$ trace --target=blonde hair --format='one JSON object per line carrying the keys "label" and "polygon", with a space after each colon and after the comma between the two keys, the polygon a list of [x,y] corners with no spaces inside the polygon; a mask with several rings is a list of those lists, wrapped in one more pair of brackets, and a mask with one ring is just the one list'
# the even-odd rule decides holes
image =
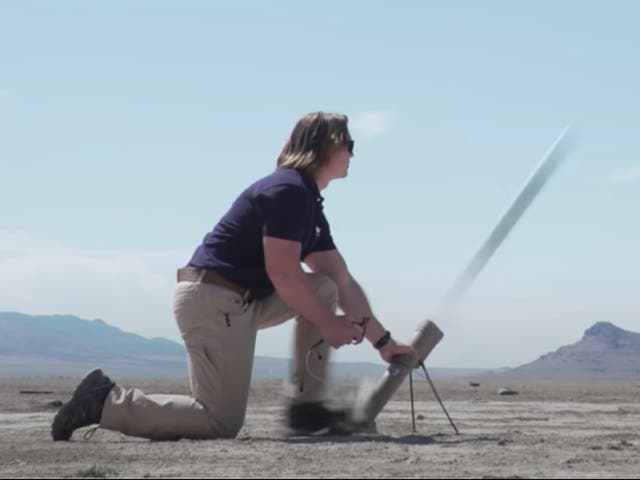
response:
{"label": "blonde hair", "polygon": [[310,176],[314,176],[317,170],[322,166],[328,163],[330,155],[335,147],[341,145],[346,145],[351,138],[348,129],[348,116],[339,114],[320,112],[314,112],[306,115],[298,121],[283,148],[277,160],[277,168],[292,168],[300,170]]}

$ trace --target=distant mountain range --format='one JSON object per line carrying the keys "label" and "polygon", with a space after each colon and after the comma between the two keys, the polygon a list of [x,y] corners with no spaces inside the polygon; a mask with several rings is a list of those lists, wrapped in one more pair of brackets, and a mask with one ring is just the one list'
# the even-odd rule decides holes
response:
{"label": "distant mountain range", "polygon": [[[116,328],[99,319],[90,321],[69,315],[35,316],[12,312],[0,312],[0,377],[21,376],[79,376],[97,365],[113,376],[123,378],[175,378],[187,376],[186,350],[183,345],[163,338],[148,339]],[[331,365],[331,375],[335,378],[377,377],[384,371],[385,365],[365,362],[359,363],[338,362]],[[253,378],[288,378],[290,370],[290,359],[256,356],[254,361]],[[481,369],[442,369],[434,368],[431,374],[437,378],[471,375],[485,371]]]}
{"label": "distant mountain range", "polygon": [[555,351],[542,356],[537,360],[502,373],[501,376],[520,378],[560,379],[584,379],[588,378],[615,379],[640,379],[640,334],[624,330],[608,322],[599,322],[586,330],[582,339],[577,343],[562,347]]}
{"label": "distant mountain range", "polygon": [[[187,376],[186,352],[183,345],[163,338],[148,339],[116,328],[99,319],[91,321],[68,315],[34,316],[11,312],[0,312],[0,377],[21,376],[80,376],[93,366],[100,366],[114,376],[122,378],[178,378]],[[544,355],[535,361],[515,368],[492,372],[486,369],[429,368],[433,378],[450,378],[486,375],[515,378],[557,378],[578,379],[583,378],[640,379],[640,334],[623,330],[610,323],[600,322],[587,329],[581,341]],[[331,365],[331,375],[335,378],[378,377],[385,369],[383,364],[338,362]],[[290,370],[290,359],[255,356],[253,378],[288,378]]]}

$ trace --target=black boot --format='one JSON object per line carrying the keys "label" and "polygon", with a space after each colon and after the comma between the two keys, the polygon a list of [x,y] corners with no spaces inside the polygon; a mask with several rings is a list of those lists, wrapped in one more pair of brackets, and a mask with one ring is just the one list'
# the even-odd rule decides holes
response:
{"label": "black boot", "polygon": [[343,426],[348,418],[350,412],[346,409],[329,409],[321,402],[310,402],[308,403],[294,404],[289,407],[287,421],[289,428],[296,434],[304,435],[313,433],[328,429],[330,433],[341,431]]}
{"label": "black boot", "polygon": [[69,440],[76,429],[94,424],[99,423],[106,398],[109,392],[115,385],[108,376],[104,375],[101,369],[95,369],[85,376],[74,392],[72,398],[62,406],[54,418],[51,430],[53,441]]}

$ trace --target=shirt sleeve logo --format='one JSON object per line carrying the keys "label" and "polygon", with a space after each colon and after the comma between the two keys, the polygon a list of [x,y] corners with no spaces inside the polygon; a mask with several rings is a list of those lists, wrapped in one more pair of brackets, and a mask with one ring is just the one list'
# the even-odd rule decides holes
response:
{"label": "shirt sleeve logo", "polygon": [[322,230],[321,230],[320,226],[316,226],[315,230],[315,234],[316,238],[319,238],[321,234]]}

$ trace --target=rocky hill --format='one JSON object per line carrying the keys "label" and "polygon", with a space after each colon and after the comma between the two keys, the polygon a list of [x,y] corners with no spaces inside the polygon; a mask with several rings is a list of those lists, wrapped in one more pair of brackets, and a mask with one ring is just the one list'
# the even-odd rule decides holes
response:
{"label": "rocky hill", "polygon": [[640,334],[624,330],[608,322],[599,322],[586,330],[581,340],[576,343],[562,347],[555,351],[547,354],[532,362],[513,369],[503,374],[508,377],[551,379],[557,378],[576,379],[596,378],[605,379],[640,379]]}

